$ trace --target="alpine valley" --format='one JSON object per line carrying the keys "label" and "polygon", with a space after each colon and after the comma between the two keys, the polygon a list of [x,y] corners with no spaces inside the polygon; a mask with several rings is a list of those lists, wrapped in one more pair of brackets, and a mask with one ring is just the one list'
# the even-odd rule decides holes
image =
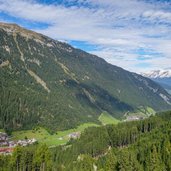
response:
{"label": "alpine valley", "polygon": [[44,127],[49,131],[65,130],[73,128],[83,123],[91,122],[99,124],[99,117],[101,113],[106,112],[118,120],[122,120],[127,113],[134,113],[143,109],[146,113],[149,109],[156,111],[161,111],[171,109],[171,97],[164,88],[150,79],[134,73],[125,70],[119,67],[109,64],[104,60],[96,56],[75,48],[65,43],[57,41],[45,36],[23,28],[15,24],[10,24],[0,23],[0,111],[0,128],[10,131],[15,130],[31,129],[36,126]]}
{"label": "alpine valley", "polygon": [[112,65],[97,56],[88,53],[73,47],[68,44],[54,40],[41,34],[23,28],[15,24],[10,24],[0,23],[0,171],[171,171],[171,95],[157,81],[146,75],[142,76],[132,72],[127,71],[117,66]]}

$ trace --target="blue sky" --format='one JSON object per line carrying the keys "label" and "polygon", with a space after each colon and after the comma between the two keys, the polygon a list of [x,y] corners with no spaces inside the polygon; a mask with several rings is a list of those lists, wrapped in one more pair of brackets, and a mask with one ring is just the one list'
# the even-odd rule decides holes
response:
{"label": "blue sky", "polygon": [[142,72],[150,70],[170,68],[171,64],[171,0],[90,0],[0,0],[0,21],[5,22],[16,23],[27,28],[44,34],[54,39],[55,39],[67,42],[75,47],[80,48],[86,51],[97,55],[103,58],[112,64],[120,66],[128,70],[136,72]]}

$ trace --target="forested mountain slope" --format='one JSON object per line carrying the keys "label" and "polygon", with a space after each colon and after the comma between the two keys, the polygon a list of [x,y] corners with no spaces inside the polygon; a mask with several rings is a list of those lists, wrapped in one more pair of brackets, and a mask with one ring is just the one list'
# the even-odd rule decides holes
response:
{"label": "forested mountain slope", "polygon": [[171,96],[161,87],[149,79],[133,73],[124,70],[116,66],[110,64],[98,57],[74,48],[67,44],[52,39],[37,33],[30,31],[13,24],[8,24],[0,23],[0,128],[11,129],[29,129],[36,125],[40,125],[52,130],[67,129],[78,125],[84,122],[98,122],[98,117],[102,111],[106,111],[117,118],[121,118],[127,111],[133,111],[142,106],[148,106],[157,111],[171,108]]}

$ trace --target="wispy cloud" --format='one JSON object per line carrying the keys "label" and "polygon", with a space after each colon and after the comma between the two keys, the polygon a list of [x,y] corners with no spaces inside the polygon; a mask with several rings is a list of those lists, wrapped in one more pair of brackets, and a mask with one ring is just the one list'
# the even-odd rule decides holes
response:
{"label": "wispy cloud", "polygon": [[[40,1],[32,0],[0,0],[0,11],[9,16],[15,17],[17,19],[23,20],[28,23],[39,23],[46,24],[46,27],[32,28],[35,30],[56,39],[65,40],[69,42],[75,41],[80,42],[80,46],[82,47],[81,42],[85,42],[90,46],[97,46],[97,48],[91,50],[89,47],[89,52],[99,55],[111,63],[133,71],[141,71],[151,69],[167,68],[171,62],[171,29],[170,31],[171,23],[171,2],[136,0],[111,0],[64,0],[60,3],[44,3]],[[139,49],[145,49],[146,53],[140,53]],[[8,21],[7,15],[3,20]],[[152,50],[155,53],[151,53]],[[2,20],[1,14],[0,19]],[[79,44],[77,44],[78,48]]]}

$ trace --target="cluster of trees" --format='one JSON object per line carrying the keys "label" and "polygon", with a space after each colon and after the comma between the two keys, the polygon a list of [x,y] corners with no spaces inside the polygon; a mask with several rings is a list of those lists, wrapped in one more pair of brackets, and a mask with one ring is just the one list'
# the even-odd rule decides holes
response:
{"label": "cluster of trees", "polygon": [[121,123],[117,125],[110,125],[99,127],[94,127],[86,129],[79,139],[70,141],[69,143],[63,146],[54,147],[49,149],[46,145],[36,145],[28,147],[17,147],[12,156],[0,156],[0,170],[9,170],[45,171],[43,170],[51,171],[55,170],[62,171],[92,171],[96,170],[103,171],[157,171],[171,170],[171,112],[165,112],[165,113],[151,117],[145,120]]}
{"label": "cluster of trees", "polygon": [[[13,88],[9,89],[6,87],[10,86],[9,82],[7,85],[2,83],[1,81],[2,77],[0,80],[0,104],[0,128],[3,128],[9,135],[13,130],[17,130],[22,128],[29,129],[30,129],[36,124],[38,119],[38,115],[34,113],[38,112],[38,111],[34,109],[34,105],[32,104],[36,101],[30,97],[29,101],[33,101],[32,102],[31,104],[28,104],[28,98],[26,101],[26,98],[20,98],[21,94],[16,92]],[[38,105],[36,102],[35,105]]]}
{"label": "cluster of trees", "polygon": [[16,147],[12,155],[13,156],[4,156],[0,155],[0,170],[5,171],[34,171],[48,171],[52,170],[52,165],[51,154],[47,146],[45,145],[40,145],[38,146],[33,146],[28,148]]}

